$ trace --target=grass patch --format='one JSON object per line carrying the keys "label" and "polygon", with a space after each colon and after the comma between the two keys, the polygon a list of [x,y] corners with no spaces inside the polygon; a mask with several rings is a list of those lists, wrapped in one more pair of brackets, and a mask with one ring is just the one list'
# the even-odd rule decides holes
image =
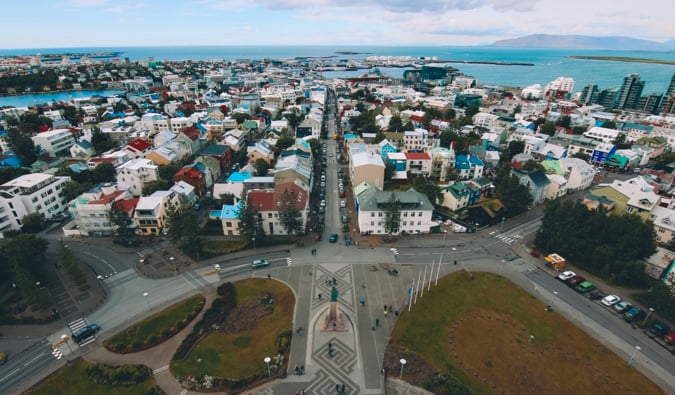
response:
{"label": "grass patch", "polygon": [[[281,282],[257,279],[248,279],[234,284],[236,292],[237,309],[257,307],[257,296],[261,293],[269,293],[275,303],[265,305],[268,314],[250,323],[246,330],[233,332],[219,331],[210,333],[201,340],[184,360],[175,360],[171,362],[171,370],[175,377],[200,377],[205,375],[234,380],[240,380],[264,373],[266,376],[265,365],[260,362],[266,357],[273,357],[279,353],[279,335],[292,329],[292,318],[295,301],[293,293]],[[246,321],[245,315],[233,313],[238,321]],[[236,319],[231,314],[229,319]]]}
{"label": "grass patch", "polygon": [[[475,393],[491,393],[497,388],[508,393],[533,393],[560,394],[593,392],[603,394],[611,394],[617,391],[650,394],[662,393],[658,387],[635,369],[626,369],[626,361],[608,350],[601,344],[558,314],[546,312],[544,304],[502,277],[486,273],[475,273],[472,280],[462,272],[444,278],[414,305],[411,312],[404,311],[394,329],[390,346],[385,357],[385,364],[391,372],[400,369],[398,358],[405,357],[409,361],[405,375],[407,380],[438,393],[446,393],[449,387],[454,389],[452,393],[461,393],[457,388],[468,389]],[[574,380],[553,379],[572,376]]]}
{"label": "grass patch", "polygon": [[50,395],[73,394],[102,395],[138,395],[161,394],[161,390],[157,389],[153,390],[156,386],[155,380],[150,378],[138,384],[126,386],[117,386],[102,384],[97,384],[89,380],[86,370],[88,367],[94,365],[78,359],[67,366],[59,370],[45,379],[34,387],[25,392],[25,394],[32,395]]}
{"label": "grass patch", "polygon": [[187,299],[171,306],[137,324],[125,329],[104,342],[104,346],[110,351],[123,353],[139,351],[151,347],[168,339],[189,323],[201,310],[203,307],[205,299],[203,295],[195,295]]}
{"label": "grass patch", "polygon": [[227,253],[238,250],[242,248],[247,244],[241,240],[233,240],[206,240],[204,243],[204,250],[209,253],[217,253],[222,254]]}

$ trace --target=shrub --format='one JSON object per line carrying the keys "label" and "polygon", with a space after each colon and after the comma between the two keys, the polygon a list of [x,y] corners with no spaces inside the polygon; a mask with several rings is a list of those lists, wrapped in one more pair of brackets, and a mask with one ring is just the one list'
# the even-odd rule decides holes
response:
{"label": "shrub", "polygon": [[157,338],[158,339],[156,334],[150,334],[147,339],[147,341],[149,344],[153,344],[157,342]]}
{"label": "shrub", "polygon": [[111,366],[99,363],[94,365],[88,366],[86,370],[87,375],[90,380],[95,383],[100,384],[118,385],[127,386],[137,384],[142,382],[151,377],[152,373],[151,369],[143,365],[131,365]]}

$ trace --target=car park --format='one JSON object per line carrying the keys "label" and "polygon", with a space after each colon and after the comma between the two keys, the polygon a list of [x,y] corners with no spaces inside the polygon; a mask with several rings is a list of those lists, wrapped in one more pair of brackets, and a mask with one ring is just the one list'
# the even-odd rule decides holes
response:
{"label": "car park", "polygon": [[656,336],[661,337],[666,335],[671,332],[670,331],[670,327],[665,324],[661,322],[657,322],[650,328],[650,332]]}
{"label": "car park", "polygon": [[557,276],[558,279],[562,281],[566,281],[576,276],[576,273],[572,271],[564,271]]}
{"label": "car park", "polygon": [[592,291],[595,289],[595,285],[592,283],[588,281],[584,281],[580,283],[575,287],[576,291],[580,293],[587,293]]}
{"label": "car park", "polygon": [[264,259],[256,259],[258,260],[254,260],[251,264],[251,267],[254,269],[262,267],[269,266],[270,264],[270,262],[268,260]]}
{"label": "car park", "polygon": [[566,281],[567,285],[573,288],[587,280],[582,276],[577,275]]}
{"label": "car park", "polygon": [[335,243],[337,241],[338,237],[339,236],[335,233],[331,233],[333,234],[330,234],[329,238],[329,242],[331,243]]}
{"label": "car park", "polygon": [[614,305],[614,308],[617,313],[623,313],[630,309],[632,306],[632,304],[624,300],[623,300]]}
{"label": "car park", "polygon": [[617,303],[620,302],[621,298],[617,296],[612,294],[613,295],[608,295],[602,299],[601,303],[606,306],[612,306]]}
{"label": "car park", "polygon": [[631,322],[636,321],[642,319],[646,316],[645,312],[639,308],[635,307],[633,307],[624,313],[624,320],[628,322]]}

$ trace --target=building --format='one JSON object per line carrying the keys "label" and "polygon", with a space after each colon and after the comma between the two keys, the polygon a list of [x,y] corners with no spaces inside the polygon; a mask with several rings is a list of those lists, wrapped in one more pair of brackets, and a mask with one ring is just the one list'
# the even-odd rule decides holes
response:
{"label": "building", "polygon": [[177,193],[172,191],[157,191],[149,196],[139,198],[133,218],[138,227],[138,234],[142,236],[157,236],[166,233],[166,223],[169,210],[174,207],[178,207],[180,203]]}
{"label": "building", "polygon": [[429,233],[434,223],[432,222],[433,206],[427,196],[412,189],[405,191],[384,191],[375,186],[364,183],[355,187],[356,199],[356,209],[360,234],[386,234],[385,223],[387,208],[392,197],[398,202],[400,214],[398,228],[394,229],[390,234],[416,234]]}
{"label": "building", "polygon": [[117,182],[129,186],[130,193],[134,196],[140,196],[144,185],[152,181],[156,181],[159,179],[158,166],[154,164],[150,159],[138,158],[129,161],[117,167]]}
{"label": "building", "polygon": [[114,233],[114,226],[112,222],[112,210],[116,203],[124,200],[131,199],[131,195],[127,189],[119,189],[117,184],[109,183],[96,186],[69,202],[68,208],[75,223],[80,235],[93,237],[112,236]]}
{"label": "building", "polygon": [[23,216],[34,213],[40,213],[49,219],[67,210],[67,203],[63,199],[63,185],[70,181],[70,177],[58,177],[53,175],[41,173],[33,173],[18,177],[10,181],[0,185],[0,233],[10,230],[21,230]]}
{"label": "building", "polygon": [[361,151],[362,152],[353,153],[349,163],[350,169],[350,176],[352,185],[358,185],[365,182],[378,188],[383,188],[384,180],[384,174],[385,166],[381,156],[374,153]]}
{"label": "building", "polygon": [[74,137],[69,129],[55,129],[40,133],[32,138],[35,146],[39,146],[47,152],[52,157],[70,155],[70,147],[76,143]]}
{"label": "building", "polygon": [[623,83],[618,92],[617,99],[616,98],[615,108],[620,109],[637,109],[645,82],[640,80],[640,75],[633,73],[624,77]]}
{"label": "building", "polygon": [[186,165],[173,175],[174,182],[182,181],[194,187],[197,196],[203,196],[207,189],[211,185],[207,185],[207,180],[211,180],[210,174],[207,177],[208,168],[201,163],[192,163],[194,164]]}

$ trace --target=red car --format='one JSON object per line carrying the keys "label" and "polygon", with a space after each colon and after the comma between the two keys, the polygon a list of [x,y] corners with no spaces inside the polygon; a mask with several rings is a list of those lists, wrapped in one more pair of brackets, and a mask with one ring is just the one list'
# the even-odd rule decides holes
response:
{"label": "red car", "polygon": [[577,275],[567,280],[567,285],[573,288],[587,280],[582,276]]}
{"label": "red car", "polygon": [[668,344],[675,344],[675,331],[673,331],[663,337],[663,340]]}

